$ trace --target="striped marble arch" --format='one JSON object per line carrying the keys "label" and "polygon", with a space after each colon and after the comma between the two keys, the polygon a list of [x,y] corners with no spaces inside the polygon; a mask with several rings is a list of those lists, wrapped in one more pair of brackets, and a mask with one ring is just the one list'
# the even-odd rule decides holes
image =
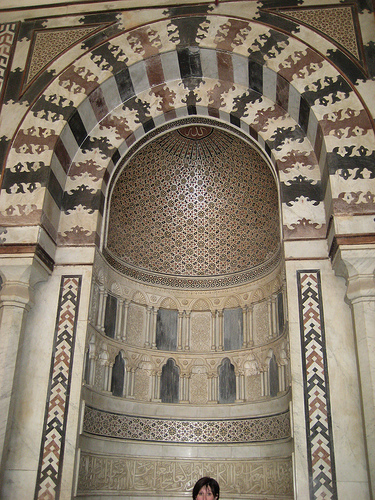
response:
{"label": "striped marble arch", "polygon": [[[327,231],[327,223],[332,213],[336,215],[371,213],[374,209],[374,180],[367,177],[368,167],[375,154],[369,146],[373,141],[373,127],[366,109],[350,83],[330,61],[293,36],[259,22],[214,15],[198,15],[162,20],[126,31],[111,27],[106,38],[102,33],[100,41],[75,60],[48,85],[26,114],[12,142],[7,159],[0,202],[0,224],[9,228],[25,225],[32,227],[42,226],[57,245],[84,245],[98,243],[102,232],[102,221],[109,182],[124,156],[136,150],[137,142],[167,123],[172,124],[185,117],[208,117],[219,125],[225,124],[249,137],[267,156],[279,179],[284,239],[325,238]],[[36,238],[36,231],[30,230],[30,238]],[[8,233],[8,243],[12,240],[12,229]]]}

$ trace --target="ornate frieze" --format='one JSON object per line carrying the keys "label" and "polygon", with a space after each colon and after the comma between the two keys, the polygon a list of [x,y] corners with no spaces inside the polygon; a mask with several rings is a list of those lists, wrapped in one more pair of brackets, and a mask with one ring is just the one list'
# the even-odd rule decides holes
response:
{"label": "ornate frieze", "polygon": [[240,443],[258,443],[286,439],[290,438],[290,422],[289,411],[277,414],[251,418],[210,420],[191,420],[152,418],[121,414],[99,410],[86,405],[84,417],[83,431],[88,434],[112,438],[152,442],[175,443],[207,443],[211,444]]}
{"label": "ornate frieze", "polygon": [[78,486],[78,495],[85,495],[100,491],[104,494],[129,495],[138,495],[145,491],[154,498],[171,496],[176,499],[176,495],[191,496],[191,490],[196,480],[205,475],[217,478],[220,484],[221,494],[225,497],[246,499],[293,499],[292,460],[288,457],[268,459],[227,460],[153,459],[140,457],[96,455],[81,451]]}

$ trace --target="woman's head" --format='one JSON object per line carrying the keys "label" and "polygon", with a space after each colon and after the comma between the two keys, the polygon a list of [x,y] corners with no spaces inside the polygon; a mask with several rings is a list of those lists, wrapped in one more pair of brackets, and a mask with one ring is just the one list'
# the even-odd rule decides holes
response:
{"label": "woman's head", "polygon": [[203,477],[197,481],[193,489],[192,496],[194,500],[219,500],[220,489],[219,485],[215,479],[208,477]]}

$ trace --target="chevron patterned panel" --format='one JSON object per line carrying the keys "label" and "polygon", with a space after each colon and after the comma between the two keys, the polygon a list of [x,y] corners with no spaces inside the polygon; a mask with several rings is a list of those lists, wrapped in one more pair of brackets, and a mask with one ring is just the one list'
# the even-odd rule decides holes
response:
{"label": "chevron patterned panel", "polygon": [[299,304],[304,385],[306,429],[307,437],[308,460],[310,484],[310,500],[329,499],[333,500],[337,499],[333,439],[330,410],[330,401],[328,379],[327,360],[325,343],[324,322],[322,303],[322,298],[319,269],[311,271],[298,271],[297,276],[299,292]]}
{"label": "chevron patterned panel", "polygon": [[35,496],[35,500],[59,498],[59,490],[61,477],[69,399],[70,392],[71,372],[74,351],[75,339],[81,283],[81,276],[62,276],[56,323],[54,345],[51,362],[50,387],[47,399],[45,421],[43,431]]}

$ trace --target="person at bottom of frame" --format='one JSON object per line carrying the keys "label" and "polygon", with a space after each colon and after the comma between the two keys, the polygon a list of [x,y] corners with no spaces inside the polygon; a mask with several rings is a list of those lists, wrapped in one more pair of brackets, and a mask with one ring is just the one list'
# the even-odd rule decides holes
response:
{"label": "person at bottom of frame", "polygon": [[203,477],[197,481],[193,489],[192,494],[193,500],[219,500],[220,490],[219,485],[215,479],[208,477]]}

